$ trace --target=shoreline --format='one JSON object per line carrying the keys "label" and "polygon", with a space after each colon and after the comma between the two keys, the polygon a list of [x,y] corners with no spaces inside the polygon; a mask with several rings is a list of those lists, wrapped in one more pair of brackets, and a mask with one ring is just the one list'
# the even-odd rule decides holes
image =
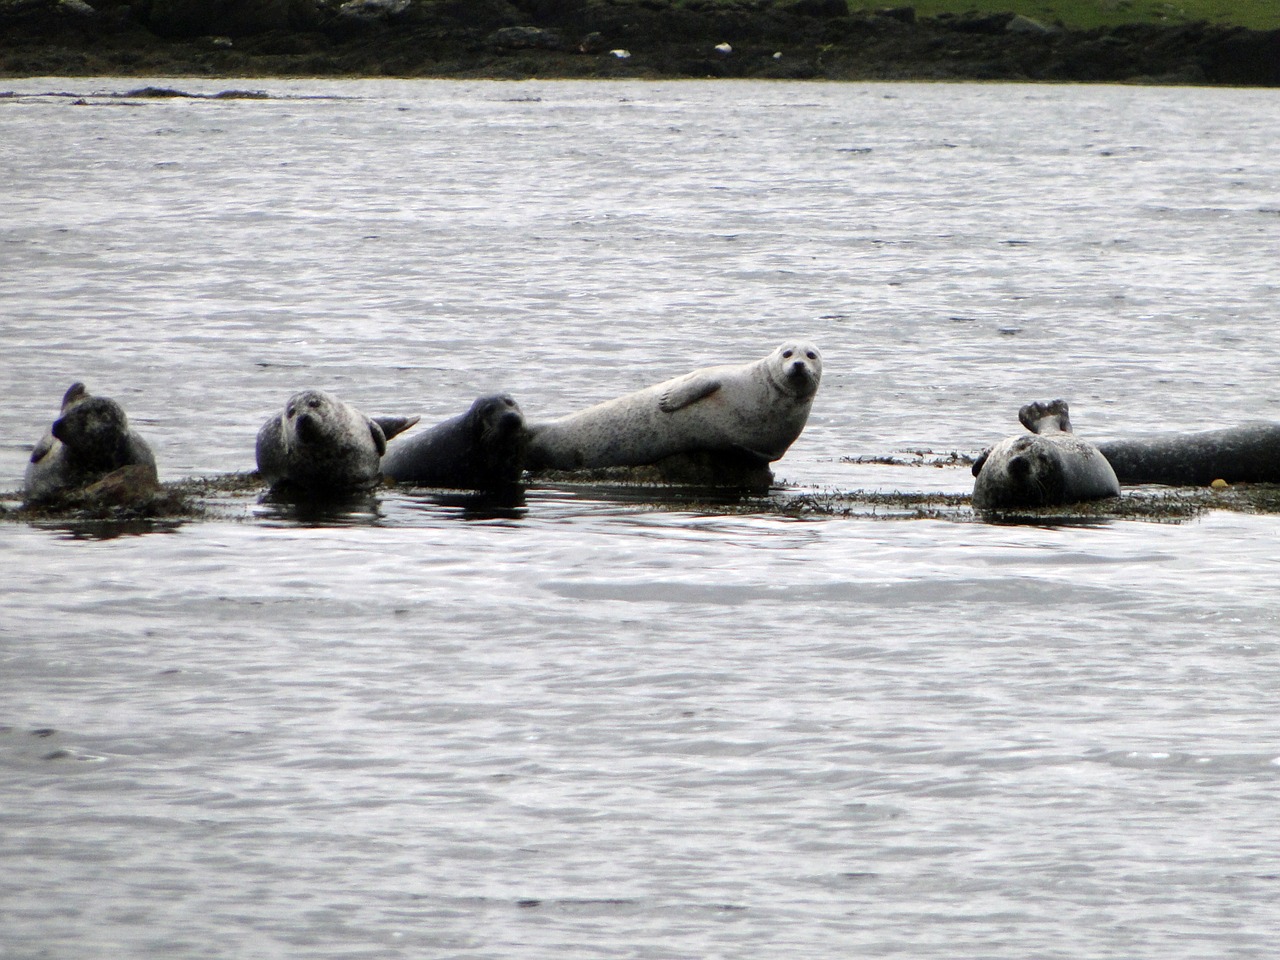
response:
{"label": "shoreline", "polygon": [[911,6],[850,14],[843,0],[799,0],[784,6],[769,4],[679,7],[641,0],[592,5],[540,3],[521,11],[509,3],[372,0],[335,6],[322,0],[299,0],[295,3],[128,3],[104,0],[0,0],[0,77],[170,76],[211,78],[270,77],[521,79],[650,79],[725,78],[854,81],[1003,81],[1088,82],[1280,87],[1280,32],[1204,23],[1133,24],[1076,31],[1009,13],[918,16]]}

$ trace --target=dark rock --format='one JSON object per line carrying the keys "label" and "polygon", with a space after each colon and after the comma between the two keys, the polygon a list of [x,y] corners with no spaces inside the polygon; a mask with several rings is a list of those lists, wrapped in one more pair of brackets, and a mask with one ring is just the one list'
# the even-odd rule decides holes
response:
{"label": "dark rock", "polygon": [[562,34],[558,30],[529,26],[502,27],[490,35],[487,40],[490,45],[503,49],[521,50],[528,49],[559,50],[567,49],[567,45]]}
{"label": "dark rock", "polygon": [[467,30],[491,31],[504,26],[513,26],[529,22],[529,18],[525,16],[511,3],[506,0],[435,0],[435,2],[424,6],[424,16],[432,22],[443,25],[452,25]]}
{"label": "dark rock", "polygon": [[1011,13],[996,13],[990,14],[969,13],[959,16],[940,15],[933,20],[948,29],[963,33],[986,34],[996,34],[1003,33],[1015,15]]}
{"label": "dark rock", "polygon": [[522,0],[518,0],[514,5],[526,14],[531,22],[569,27],[570,26],[579,26],[589,7],[587,0]]}
{"label": "dark rock", "polygon": [[1208,80],[1215,83],[1280,86],[1280,30],[1261,32],[1237,28],[1206,39],[1198,52],[1198,60]]}
{"label": "dark rock", "polygon": [[149,505],[160,489],[154,465],[135,465],[120,467],[82,490],[81,495],[85,503],[96,508],[123,507],[137,508]]}
{"label": "dark rock", "polygon": [[819,18],[829,18],[846,17],[850,14],[847,0],[794,0],[780,8],[785,11],[800,16]]}
{"label": "dark rock", "polygon": [[318,0],[150,0],[142,21],[162,37],[189,38],[210,35],[240,36],[272,30],[303,29],[315,27],[321,20],[321,12]]}
{"label": "dark rock", "polygon": [[0,0],[0,19],[24,19],[50,17],[69,19],[82,19],[93,18],[98,14],[95,8],[83,0]]}
{"label": "dark rock", "polygon": [[875,11],[876,16],[887,19],[910,25],[915,24],[916,20],[916,12],[914,7],[907,6],[903,7],[885,8]]}
{"label": "dark rock", "polygon": [[337,8],[337,17],[363,22],[384,22],[397,19],[409,12],[411,5],[410,0],[348,0]]}
{"label": "dark rock", "polygon": [[596,54],[603,53],[611,49],[612,46],[601,32],[596,31],[587,34],[580,40],[577,48],[580,53],[589,54]]}
{"label": "dark rock", "polygon": [[1007,33],[1034,35],[1044,35],[1055,32],[1055,28],[1046,25],[1037,20],[1019,14],[1012,17],[1004,28]]}

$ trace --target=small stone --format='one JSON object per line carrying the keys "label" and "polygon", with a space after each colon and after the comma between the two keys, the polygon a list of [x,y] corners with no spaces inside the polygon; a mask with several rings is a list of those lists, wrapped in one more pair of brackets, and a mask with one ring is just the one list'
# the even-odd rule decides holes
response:
{"label": "small stone", "polygon": [[1053,33],[1053,28],[1037,20],[1017,13],[1005,26],[1005,31],[1011,33],[1038,35]]}

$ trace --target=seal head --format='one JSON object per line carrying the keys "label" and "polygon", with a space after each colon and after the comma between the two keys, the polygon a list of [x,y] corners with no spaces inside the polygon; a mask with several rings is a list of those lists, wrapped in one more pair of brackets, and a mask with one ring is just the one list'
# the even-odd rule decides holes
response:
{"label": "seal head", "polygon": [[394,481],[437,487],[480,490],[492,489],[517,482],[523,471],[527,440],[524,416],[517,402],[508,394],[492,394],[476,399],[467,412],[390,444],[381,464],[383,474]]}

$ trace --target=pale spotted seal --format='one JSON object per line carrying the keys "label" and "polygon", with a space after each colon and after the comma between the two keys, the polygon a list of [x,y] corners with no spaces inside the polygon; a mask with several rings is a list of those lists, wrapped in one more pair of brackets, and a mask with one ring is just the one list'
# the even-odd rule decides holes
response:
{"label": "pale spotted seal", "polygon": [[1269,483],[1280,482],[1280,422],[1257,422],[1232,428],[1186,433],[1175,433],[1103,442],[1097,445],[1122,482],[1176,485],[1208,485],[1215,481]]}
{"label": "pale spotted seal", "polygon": [[287,490],[308,494],[340,494],[372,488],[380,479],[380,459],[386,448],[387,439],[412,426],[419,418],[390,417],[370,418],[353,406],[325,392],[312,389],[293,394],[283,411],[267,420],[257,434],[256,455],[260,477],[275,490]]}
{"label": "pale spotted seal", "polygon": [[130,428],[125,412],[120,404],[110,398],[90,395],[83,383],[76,382],[65,392],[59,416],[35,446],[25,472],[23,493],[30,502],[48,500],[93,483],[121,467],[138,465],[154,484],[157,466],[149,444]]}
{"label": "pale spotted seal", "polygon": [[467,412],[389,444],[381,465],[383,475],[396,481],[435,487],[481,490],[492,489],[518,481],[523,470],[526,436],[524,416],[515,400],[505,393],[477,398]]}
{"label": "pale spotted seal", "polygon": [[1119,483],[1111,466],[1094,445],[1075,436],[1071,431],[1068,406],[1062,399],[1046,403],[1031,403],[1021,408],[1018,419],[1031,433],[1004,439],[982,454],[972,468],[976,478],[972,502],[980,509],[1052,506],[1120,495]]}
{"label": "pale spotted seal", "polygon": [[529,469],[573,470],[646,465],[674,455],[709,452],[749,458],[764,464],[780,459],[803,430],[820,380],[822,363],[818,349],[806,342],[785,343],[764,358],[747,364],[706,367],[600,404],[578,413],[530,427]]}

